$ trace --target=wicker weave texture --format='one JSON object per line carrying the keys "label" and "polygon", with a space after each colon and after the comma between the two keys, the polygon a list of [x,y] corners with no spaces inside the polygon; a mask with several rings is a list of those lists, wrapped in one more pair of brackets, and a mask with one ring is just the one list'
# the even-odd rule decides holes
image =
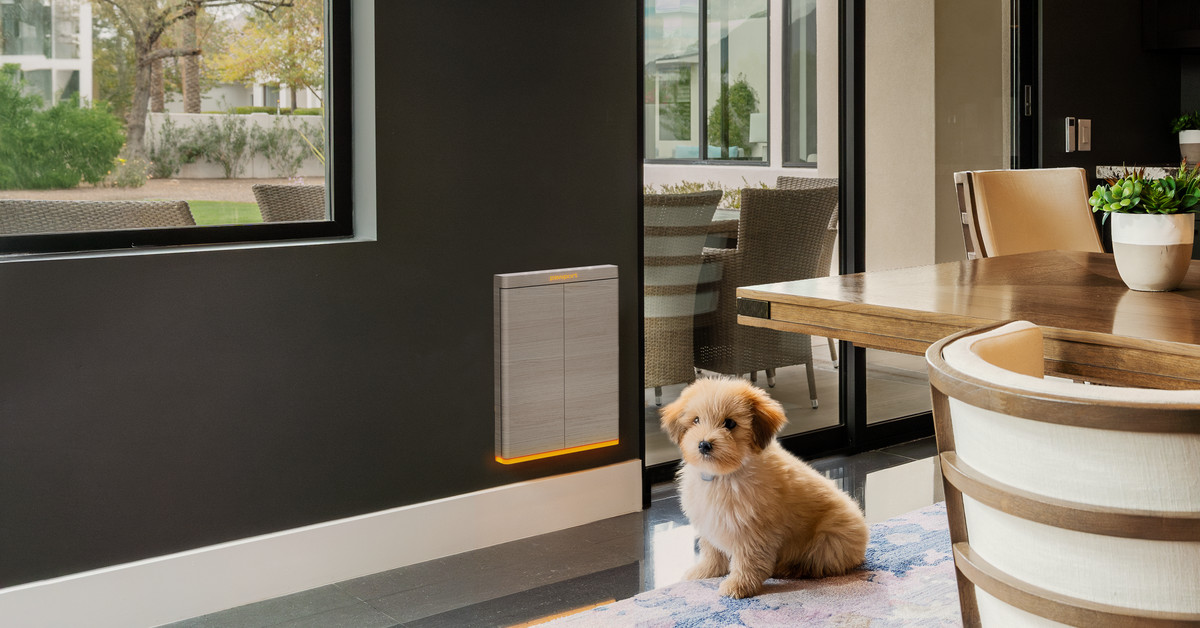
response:
{"label": "wicker weave texture", "polygon": [[[839,184],[838,178],[799,177],[779,176],[777,182],[777,189],[815,189],[832,187],[837,188]],[[821,261],[822,267],[827,269],[831,267],[838,231],[838,213],[836,205],[823,240]]]}
{"label": "wicker weave texture", "polygon": [[325,189],[324,185],[291,185],[253,184],[252,189],[264,222],[305,221],[316,221],[327,220]]}
{"label": "wicker weave texture", "polygon": [[0,201],[0,234],[12,235],[87,231],[194,226],[195,222],[186,201],[85,201],[12,199]]}
{"label": "wicker weave texture", "polygon": [[695,344],[696,367],[726,374],[739,374],[799,364],[812,365],[811,342],[807,335],[738,325],[736,309],[736,287],[825,276],[828,272],[826,244],[830,221],[838,205],[838,187],[792,190],[747,188],[742,191],[737,249],[704,249],[705,276],[719,277],[716,283],[704,289],[716,289],[717,309],[707,324],[697,329]]}
{"label": "wicker weave texture", "polygon": [[644,290],[645,308],[644,327],[645,349],[644,385],[648,388],[688,382],[694,380],[693,353],[693,320],[695,312],[695,297],[702,259],[701,255],[714,213],[723,194],[720,190],[683,194],[644,194]]}

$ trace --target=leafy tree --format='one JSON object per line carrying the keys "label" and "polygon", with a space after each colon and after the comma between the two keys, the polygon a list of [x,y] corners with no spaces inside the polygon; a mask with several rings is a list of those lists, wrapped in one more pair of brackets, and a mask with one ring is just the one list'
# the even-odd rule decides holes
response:
{"label": "leafy tree", "polygon": [[294,0],[93,0],[111,9],[116,23],[129,34],[135,60],[135,75],[131,103],[126,115],[127,149],[132,157],[145,157],[144,142],[146,116],[148,112],[151,92],[152,65],[158,60],[201,54],[201,49],[192,47],[168,47],[160,45],[166,43],[164,36],[172,26],[193,18],[201,9],[234,6],[250,7],[268,16],[283,7],[292,7]]}
{"label": "leafy tree", "polygon": [[247,20],[243,35],[226,48],[223,54],[216,55],[213,65],[224,81],[245,83],[262,82],[277,85],[286,84],[294,90],[307,90],[319,98],[324,79],[324,5],[322,0],[294,0],[290,8],[281,8],[270,15],[256,14]]}
{"label": "leafy tree", "polygon": [[723,147],[723,157],[728,157],[728,147],[741,146],[746,152],[750,150],[749,134],[750,122],[750,114],[758,112],[758,95],[748,82],[744,75],[739,74],[738,79],[732,84],[722,83],[720,96],[709,114],[708,123],[708,140],[710,144]]}
{"label": "leafy tree", "polygon": [[92,108],[81,107],[78,95],[46,109],[40,96],[26,93],[16,65],[10,64],[0,68],[0,142],[0,189],[42,189],[75,187],[82,181],[99,184],[111,170],[124,141],[120,120],[108,112],[103,102]]}

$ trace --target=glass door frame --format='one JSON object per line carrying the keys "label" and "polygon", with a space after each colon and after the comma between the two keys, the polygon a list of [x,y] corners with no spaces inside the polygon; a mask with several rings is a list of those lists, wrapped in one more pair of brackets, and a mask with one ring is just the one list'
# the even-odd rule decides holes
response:
{"label": "glass door frame", "polygon": [[[866,153],[865,144],[865,26],[866,0],[838,0],[839,180],[839,264],[842,274],[862,273],[866,269],[865,214]],[[788,450],[804,458],[862,452],[934,435],[931,411],[869,423],[867,419],[867,395],[866,350],[846,341],[839,341],[839,424],[779,438]],[[1026,113],[1024,88],[1013,90],[1013,121],[1014,167],[1034,167],[1038,160],[1037,28],[1037,0],[1012,0],[1013,24],[1013,86],[1031,84],[1031,114]],[[644,467],[644,501],[648,506],[650,484],[672,480],[678,461]],[[643,430],[643,461],[645,435]]]}

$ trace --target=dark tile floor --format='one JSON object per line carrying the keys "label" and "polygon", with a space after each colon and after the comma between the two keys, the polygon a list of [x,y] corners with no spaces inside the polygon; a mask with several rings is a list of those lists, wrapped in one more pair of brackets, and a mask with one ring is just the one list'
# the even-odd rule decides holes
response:
{"label": "dark tile floor", "polygon": [[[325,628],[517,626],[542,621],[556,615],[636,595],[642,591],[678,581],[694,558],[694,534],[679,508],[673,484],[653,486],[650,509],[565,530],[414,565],[171,624],[172,628],[260,628],[264,627]],[[816,469],[837,482],[863,505],[870,523],[941,500],[940,483],[932,458],[936,451],[932,437],[914,442],[851,456],[834,456],[810,461]]]}

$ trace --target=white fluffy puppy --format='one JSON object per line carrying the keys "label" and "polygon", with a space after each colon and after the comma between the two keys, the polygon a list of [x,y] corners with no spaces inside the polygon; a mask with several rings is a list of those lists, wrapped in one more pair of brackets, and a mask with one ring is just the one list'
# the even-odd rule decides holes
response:
{"label": "white fluffy puppy", "polygon": [[682,508],[699,535],[700,559],[685,575],[688,580],[727,576],[718,589],[721,595],[740,598],[756,595],[768,577],[822,577],[843,574],[863,562],[869,533],[858,504],[829,480],[782,448],[774,437],[787,421],[781,405],[760,389],[743,380],[730,378],[703,378],[686,387],[678,399],[660,410],[662,428],[681,449],[683,462],[678,478]]}

